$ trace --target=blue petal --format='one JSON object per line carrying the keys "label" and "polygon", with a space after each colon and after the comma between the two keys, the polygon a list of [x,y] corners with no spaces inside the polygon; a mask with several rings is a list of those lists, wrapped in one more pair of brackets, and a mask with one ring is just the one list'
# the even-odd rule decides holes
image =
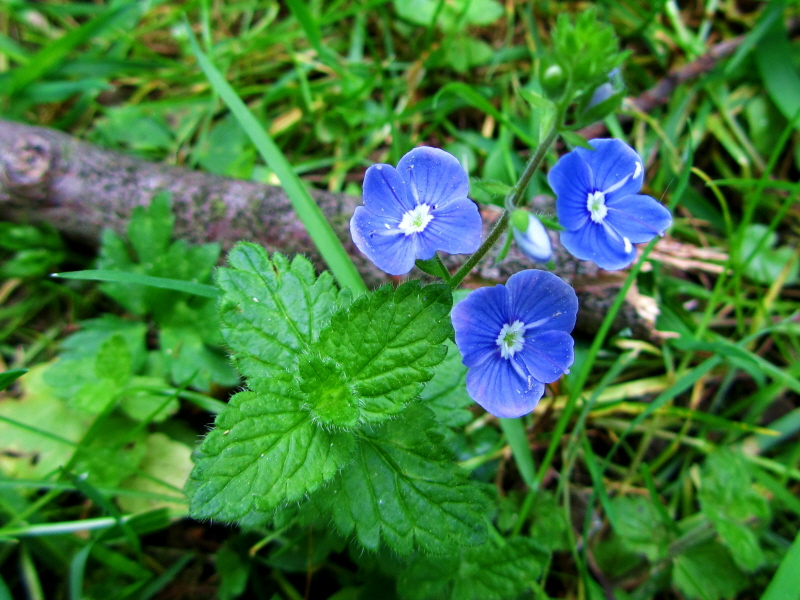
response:
{"label": "blue petal", "polygon": [[350,230],[353,241],[360,251],[366,255],[378,268],[392,275],[401,275],[407,273],[413,268],[416,258],[416,236],[412,234],[408,236],[398,230],[396,218],[377,215],[362,205],[356,208],[350,223]]}
{"label": "blue petal", "polygon": [[562,156],[548,174],[548,183],[556,194],[556,208],[559,224],[566,229],[577,229],[583,226],[590,217],[587,202],[589,194],[595,191],[592,178],[592,174],[587,164],[577,150]]}
{"label": "blue petal", "polygon": [[544,384],[531,378],[526,381],[516,373],[509,361],[498,357],[496,360],[490,360],[475,368],[470,369],[467,375],[466,384],[469,396],[490,413],[498,417],[507,418],[515,418],[531,412],[536,406],[544,393]]}
{"label": "blue petal", "polygon": [[578,306],[577,296],[572,288],[557,276],[550,272],[539,270],[524,270],[511,276],[507,283],[508,292],[507,311],[510,321],[520,320],[527,325],[540,322],[531,332],[536,334],[549,330],[558,330],[569,333],[574,328]]}
{"label": "blue petal", "polygon": [[514,238],[518,246],[525,256],[535,262],[548,262],[552,257],[552,246],[548,232],[539,220],[534,215],[529,214],[527,231],[523,232],[512,226]]}
{"label": "blue petal", "polygon": [[608,212],[604,220],[622,236],[627,237],[632,243],[640,243],[647,242],[657,235],[663,234],[670,225],[672,220],[669,210],[653,198],[645,195],[627,195],[607,203]]}
{"label": "blue petal", "polygon": [[510,321],[506,310],[508,290],[503,284],[492,287],[484,287],[471,292],[466,298],[455,305],[451,312],[451,318],[455,332],[455,340],[463,359],[463,364],[468,367],[474,367],[493,359],[501,359],[496,340],[503,326]]}
{"label": "blue petal", "polygon": [[408,193],[409,199],[414,205],[423,204],[440,208],[453,201],[466,199],[469,189],[469,183],[467,175],[460,163],[454,156],[440,149],[428,147],[419,147],[412,150],[401,158],[397,166],[397,170],[408,186]]}
{"label": "blue petal", "polygon": [[[617,197],[637,193],[641,189],[644,175],[643,161],[635,150],[620,140],[614,139],[595,139],[588,142],[596,149],[592,151],[581,148],[575,150],[588,165],[593,174],[593,181],[595,190],[605,192],[625,181],[620,187],[616,187],[615,191],[608,193],[606,200]],[[575,229],[573,226],[567,229]]]}
{"label": "blue petal", "polygon": [[576,257],[582,260],[589,260],[594,262],[600,267],[607,270],[618,270],[626,267],[631,264],[636,257],[636,250],[632,247],[626,253],[624,241],[610,226],[599,223],[589,222],[586,226],[576,231],[561,231],[560,239],[565,248]]}
{"label": "blue petal", "polygon": [[426,260],[432,258],[436,251],[440,250],[453,254],[470,254],[476,251],[481,244],[482,222],[477,205],[466,197],[449,203],[432,210],[431,214],[433,218],[424,230],[418,234],[419,238],[419,258]]}
{"label": "blue petal", "polygon": [[526,335],[523,347],[514,357],[522,363],[530,375],[536,380],[545,383],[551,383],[559,379],[569,368],[573,364],[574,358],[573,346],[575,341],[569,334],[563,331],[545,331],[534,335]]}
{"label": "blue petal", "polygon": [[407,195],[406,184],[398,171],[389,164],[375,164],[368,168],[365,175],[363,186],[363,200],[366,207],[374,213],[394,217],[399,222],[404,214],[412,209],[417,205]]}

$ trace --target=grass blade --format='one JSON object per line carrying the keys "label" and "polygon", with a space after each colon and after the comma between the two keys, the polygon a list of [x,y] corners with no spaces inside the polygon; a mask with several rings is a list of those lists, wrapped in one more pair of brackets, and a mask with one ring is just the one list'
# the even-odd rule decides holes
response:
{"label": "grass blade", "polygon": [[518,469],[522,478],[526,485],[532,489],[536,489],[535,469],[532,456],[531,449],[528,443],[527,436],[521,418],[514,419],[498,418],[500,425],[512,451]]}
{"label": "grass blade", "polygon": [[778,569],[763,595],[761,596],[761,600],[795,600],[800,599],[800,585],[798,585],[798,573],[800,573],[800,534],[798,534],[788,552],[782,561]]}
{"label": "grass blade", "polygon": [[186,28],[193,53],[215,92],[219,95],[279,179],[301,221],[340,285],[358,293],[366,291],[366,287],[361,277],[332,228],[281,151],[266,131],[206,55],[201,50],[187,24]]}
{"label": "grass blade", "polygon": [[210,298],[217,298],[222,294],[215,286],[188,281],[163,278],[140,274],[111,270],[101,270],[86,270],[51,274],[52,277],[122,283],[130,283],[172,290]]}

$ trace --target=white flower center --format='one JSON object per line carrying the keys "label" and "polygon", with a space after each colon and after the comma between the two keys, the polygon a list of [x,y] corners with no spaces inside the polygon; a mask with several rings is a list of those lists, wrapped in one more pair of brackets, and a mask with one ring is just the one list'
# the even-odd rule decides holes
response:
{"label": "white flower center", "polygon": [[589,194],[587,198],[587,207],[591,214],[592,221],[596,223],[601,223],[607,214],[608,210],[605,204],[605,193],[600,191],[596,191]]}
{"label": "white flower center", "polygon": [[430,213],[431,207],[426,204],[419,204],[413,209],[405,213],[398,227],[406,236],[423,231],[434,217]]}
{"label": "white flower center", "polygon": [[496,343],[500,350],[502,358],[509,359],[513,357],[515,353],[522,349],[524,345],[524,332],[527,328],[523,322],[518,320],[511,325],[505,324],[500,331],[496,339]]}

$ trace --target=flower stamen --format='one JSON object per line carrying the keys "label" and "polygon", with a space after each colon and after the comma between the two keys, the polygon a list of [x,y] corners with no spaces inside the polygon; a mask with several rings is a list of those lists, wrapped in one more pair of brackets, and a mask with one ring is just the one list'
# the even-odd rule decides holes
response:
{"label": "flower stamen", "polygon": [[518,320],[513,323],[503,325],[496,339],[496,343],[500,350],[502,359],[510,359],[519,351],[524,347],[524,339],[525,324]]}
{"label": "flower stamen", "polygon": [[426,204],[419,204],[413,209],[404,214],[398,228],[407,236],[413,233],[422,233],[433,218],[433,214],[430,214],[431,207]]}
{"label": "flower stamen", "polygon": [[590,212],[592,221],[596,223],[602,223],[607,214],[608,210],[605,204],[605,196],[604,192],[599,191],[595,191],[587,195],[587,208]]}

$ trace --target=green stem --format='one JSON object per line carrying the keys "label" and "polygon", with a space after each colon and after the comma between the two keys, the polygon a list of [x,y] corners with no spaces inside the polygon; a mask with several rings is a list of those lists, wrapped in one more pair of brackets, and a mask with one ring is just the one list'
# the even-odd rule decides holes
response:
{"label": "green stem", "polygon": [[450,273],[443,261],[437,252],[434,259],[439,267],[441,272],[441,277],[443,278],[444,282],[448,283],[451,279]]}
{"label": "green stem", "polygon": [[500,218],[497,222],[487,238],[478,249],[451,278],[449,282],[451,289],[455,289],[496,243],[508,226],[510,213],[504,210]]}
{"label": "green stem", "polygon": [[539,145],[527,164],[521,177],[509,193],[506,199],[506,208],[487,238],[479,248],[453,276],[448,283],[452,289],[457,288],[463,280],[497,242],[508,226],[510,215],[509,206],[513,210],[518,204],[530,180],[543,159],[547,151],[558,135],[558,124],[561,119],[557,117],[544,139]]}

